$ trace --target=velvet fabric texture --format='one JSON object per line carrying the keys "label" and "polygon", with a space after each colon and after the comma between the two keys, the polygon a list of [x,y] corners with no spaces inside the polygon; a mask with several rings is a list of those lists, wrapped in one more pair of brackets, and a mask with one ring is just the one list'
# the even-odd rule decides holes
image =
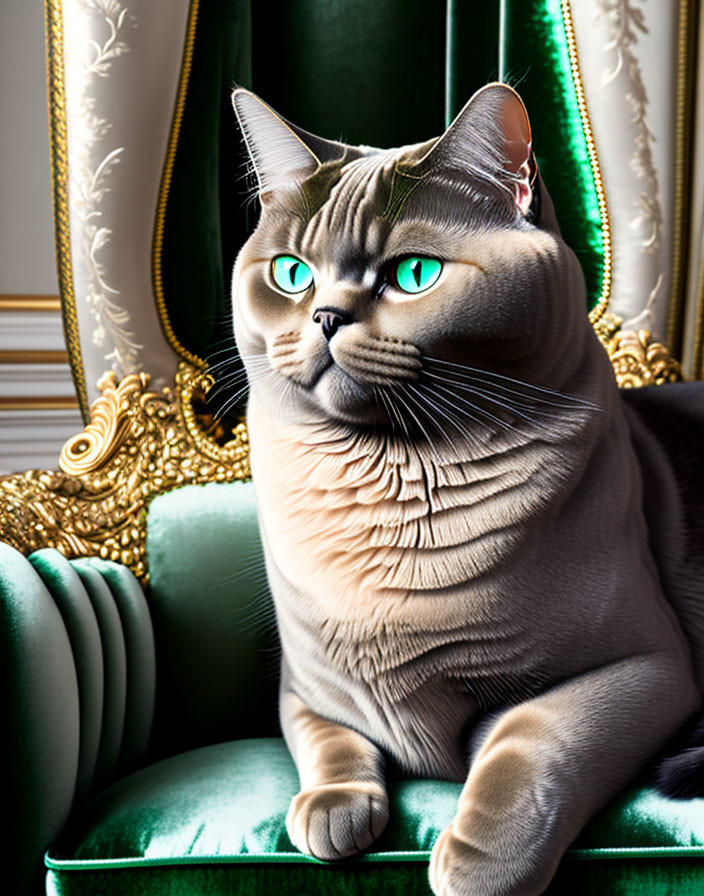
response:
{"label": "velvet fabric texture", "polygon": [[185,487],[156,498],[149,506],[147,544],[150,578],[147,594],[154,627],[158,674],[152,756],[157,758],[220,741],[279,734],[277,697],[279,653],[275,622],[264,567],[252,482]]}
{"label": "velvet fabric texture", "polygon": [[[440,831],[452,818],[461,785],[438,781],[394,781],[391,785],[391,822],[371,852],[356,860],[326,865],[294,851],[286,832],[285,815],[298,785],[296,769],[282,740],[273,738],[234,741],[183,753],[140,770],[107,789],[90,804],[47,856],[49,893],[78,894],[287,893],[430,893],[426,878],[430,849]],[[704,800],[670,802],[646,788],[631,788],[592,822],[566,857],[549,893],[631,893],[646,896],[699,893],[704,882]]]}
{"label": "velvet fabric texture", "polygon": [[27,559],[8,546],[0,543],[0,656],[3,697],[3,744],[5,755],[5,801],[11,822],[2,843],[3,877],[9,893],[28,894],[42,891],[42,854],[65,825],[72,807],[119,774],[129,772],[142,760],[151,728],[154,694],[154,650],[150,618],[143,593],[133,575],[124,567],[97,559],[68,562],[57,550],[40,550]]}

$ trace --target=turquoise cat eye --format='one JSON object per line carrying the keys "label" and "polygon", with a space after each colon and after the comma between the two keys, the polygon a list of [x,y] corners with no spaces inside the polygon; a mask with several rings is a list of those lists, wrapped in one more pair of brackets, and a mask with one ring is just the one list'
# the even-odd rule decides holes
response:
{"label": "turquoise cat eye", "polygon": [[426,290],[436,283],[442,270],[442,262],[437,259],[411,256],[402,260],[396,265],[395,276],[396,283],[401,290],[408,293],[418,293]]}
{"label": "turquoise cat eye", "polygon": [[313,283],[313,273],[307,264],[294,256],[282,255],[273,259],[272,272],[275,283],[284,291],[292,294],[303,292]]}

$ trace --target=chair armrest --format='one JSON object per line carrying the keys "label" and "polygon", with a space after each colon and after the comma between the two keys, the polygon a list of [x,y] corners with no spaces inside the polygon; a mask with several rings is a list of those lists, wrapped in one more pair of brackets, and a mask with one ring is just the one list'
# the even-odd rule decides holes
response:
{"label": "chair armrest", "polygon": [[98,560],[67,561],[57,550],[43,549],[26,558],[10,546],[0,543],[0,643],[5,701],[1,723],[9,751],[7,816],[12,822],[3,871],[13,893],[43,893],[42,854],[63,827],[74,804],[118,771],[127,771],[145,753],[153,716],[155,674],[153,633],[147,605],[136,579],[124,567]]}

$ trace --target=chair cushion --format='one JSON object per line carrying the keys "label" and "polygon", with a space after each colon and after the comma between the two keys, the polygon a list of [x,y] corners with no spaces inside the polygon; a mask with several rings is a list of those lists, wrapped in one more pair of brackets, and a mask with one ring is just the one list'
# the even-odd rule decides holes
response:
{"label": "chair cushion", "polygon": [[[289,803],[298,788],[297,772],[282,739],[253,739],[223,743],[180,754],[138,771],[103,792],[85,809],[46,858],[49,894],[92,894],[129,896],[244,893],[315,894],[429,894],[427,864],[434,839],[453,816],[461,785],[437,781],[396,781],[391,784],[391,822],[372,852],[354,860],[326,865],[296,852],[287,835],[284,821]],[[704,800],[670,801],[645,788],[631,788],[595,819],[565,857],[549,894],[620,894],[693,896],[704,892]]]}
{"label": "chair cushion", "polygon": [[278,683],[279,649],[273,609],[264,568],[254,487],[252,481],[188,486],[160,495],[150,503],[147,520],[147,550],[150,574],[147,596],[153,622],[158,673],[154,724],[151,747],[155,759],[219,742],[248,737],[278,736]]}

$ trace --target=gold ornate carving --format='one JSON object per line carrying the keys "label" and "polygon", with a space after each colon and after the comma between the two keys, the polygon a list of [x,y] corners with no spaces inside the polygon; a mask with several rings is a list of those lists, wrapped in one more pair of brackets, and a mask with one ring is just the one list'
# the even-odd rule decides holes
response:
{"label": "gold ornate carving", "polygon": [[0,478],[0,531],[3,540],[24,553],[52,546],[68,557],[98,556],[125,564],[142,580],[147,579],[146,546],[146,511],[151,498],[181,485],[244,479],[250,476],[247,432],[243,422],[236,425],[229,434],[205,410],[204,399],[212,385],[212,379],[183,361],[177,372],[175,390],[149,391],[149,376],[144,373],[127,375],[119,384],[113,372],[103,375],[98,386],[101,394],[91,407],[90,422],[83,432],[70,439],[62,449],[59,471],[32,471]]}
{"label": "gold ornate carving", "polygon": [[652,340],[649,330],[621,330],[621,319],[612,313],[606,312],[595,325],[596,332],[606,349],[612,364],[619,387],[629,388],[661,384],[683,380],[681,364],[669,355],[668,349],[660,343]]}

